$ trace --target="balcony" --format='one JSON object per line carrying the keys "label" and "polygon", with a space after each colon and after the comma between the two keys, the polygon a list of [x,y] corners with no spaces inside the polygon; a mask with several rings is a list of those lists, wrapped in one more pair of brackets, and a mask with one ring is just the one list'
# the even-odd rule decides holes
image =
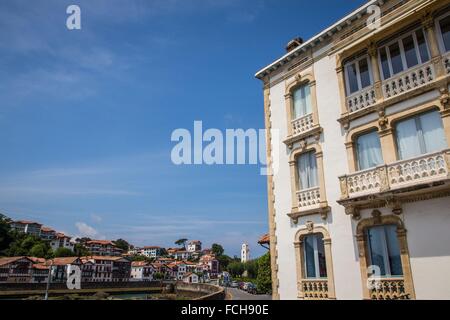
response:
{"label": "balcony", "polygon": [[325,300],[329,298],[328,285],[328,280],[326,279],[303,279],[300,284],[302,289],[303,297],[304,299],[311,300]]}
{"label": "balcony", "polygon": [[375,280],[370,281],[371,286],[370,293],[370,298],[373,300],[407,300],[411,299],[410,295],[406,292],[403,278],[385,278],[378,280],[378,284]]}
{"label": "balcony", "polygon": [[419,66],[409,69],[386,80],[382,82],[383,93],[383,97],[386,99],[391,98],[414,89],[425,85],[432,82],[436,78],[434,68],[432,61]]}
{"label": "balcony", "polygon": [[287,215],[296,223],[298,222],[298,218],[301,217],[316,214],[320,214],[323,219],[326,219],[328,213],[330,209],[326,201],[321,200],[321,195],[320,186],[302,190],[296,192],[297,200],[296,206],[291,213]]}
{"label": "balcony", "polygon": [[353,113],[371,106],[375,104],[376,102],[375,90],[373,86],[371,86],[355,93],[347,97],[346,102],[347,100],[347,107],[349,111],[349,113]]}
{"label": "balcony", "polygon": [[449,52],[444,55],[443,56],[443,61],[445,69],[447,74],[450,74],[450,52]]}
{"label": "balcony", "polygon": [[450,148],[442,151],[419,156],[412,159],[404,160],[370,169],[357,172],[340,177],[341,193],[341,200],[337,201],[346,207],[363,206],[368,202],[374,204],[373,201],[379,200],[380,203],[386,203],[386,200],[395,196],[400,200],[409,196],[417,196],[440,190],[443,188],[448,188],[450,161]]}
{"label": "balcony", "polygon": [[312,114],[309,114],[293,120],[292,119],[291,125],[292,123],[292,133],[294,136],[299,135],[312,129],[314,125],[313,122],[313,118]]}
{"label": "balcony", "polygon": [[298,118],[291,121],[291,133],[284,142],[287,145],[291,148],[295,142],[300,140],[308,136],[312,136],[321,132],[321,128],[316,122],[315,124],[314,118],[312,113],[303,116]]}
{"label": "balcony", "polygon": [[320,187],[316,187],[312,188],[299,191],[297,191],[297,194],[298,206],[300,210],[306,210],[314,208],[319,206],[320,204]]}

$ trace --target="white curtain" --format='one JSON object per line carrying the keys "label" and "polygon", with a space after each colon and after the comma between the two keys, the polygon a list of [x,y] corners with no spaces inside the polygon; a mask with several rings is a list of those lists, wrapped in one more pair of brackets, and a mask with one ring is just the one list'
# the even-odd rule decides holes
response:
{"label": "white curtain", "polygon": [[309,83],[304,85],[295,90],[294,95],[294,110],[295,118],[299,118],[308,114],[312,113],[311,96]]}
{"label": "white curtain", "polygon": [[408,120],[398,123],[396,130],[397,140],[398,152],[400,159],[406,159],[415,157],[421,154],[421,150],[418,132],[418,129],[416,123],[416,117]]}
{"label": "white curtain", "polygon": [[425,152],[429,153],[445,149],[447,145],[440,115],[438,112],[433,112],[422,115],[420,118],[422,130],[426,149]]}
{"label": "white curtain", "polygon": [[375,167],[382,164],[383,162],[382,154],[381,149],[380,140],[377,132],[373,132],[360,136],[357,140],[357,151],[358,155],[359,169],[362,170],[370,168]]}
{"label": "white curtain", "polygon": [[406,159],[416,157],[422,154],[434,152],[447,148],[447,143],[445,137],[441,118],[438,112],[434,111],[400,122],[396,128],[398,151],[400,159]]}
{"label": "white curtain", "polygon": [[310,152],[303,154],[299,158],[298,156],[297,164],[299,181],[300,189],[303,190],[311,188],[318,186],[317,164],[315,154],[314,152]]}

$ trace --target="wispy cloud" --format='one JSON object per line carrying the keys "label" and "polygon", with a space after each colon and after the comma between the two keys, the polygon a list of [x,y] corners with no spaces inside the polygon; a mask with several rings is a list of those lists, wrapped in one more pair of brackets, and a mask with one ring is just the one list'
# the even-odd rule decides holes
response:
{"label": "wispy cloud", "polygon": [[85,237],[94,238],[98,239],[103,238],[97,230],[91,226],[83,222],[77,222],[75,225],[77,229],[79,234],[78,233],[77,237]]}

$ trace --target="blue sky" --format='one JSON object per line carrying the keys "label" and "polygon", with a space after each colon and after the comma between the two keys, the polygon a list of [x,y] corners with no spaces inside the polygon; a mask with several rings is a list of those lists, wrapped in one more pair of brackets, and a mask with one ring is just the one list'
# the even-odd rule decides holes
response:
{"label": "blue sky", "polygon": [[[1,0],[0,8],[0,210],[13,218],[34,219],[69,234],[111,239],[124,238],[136,245],[173,246],[174,241],[182,237],[202,240],[207,247],[213,242],[222,243],[229,255],[239,254],[241,242],[248,241],[255,256],[266,252],[256,244],[257,238],[268,230],[266,178],[260,175],[258,166],[174,166],[169,157],[174,144],[170,139],[173,130],[181,127],[192,130],[194,120],[202,120],[204,128],[264,128],[262,84],[252,76],[255,72],[283,54],[285,44],[297,35],[307,39],[365,2],[361,0],[278,1],[274,0],[61,0]],[[82,31],[67,31],[65,24],[69,4],[78,4],[82,11]]]}

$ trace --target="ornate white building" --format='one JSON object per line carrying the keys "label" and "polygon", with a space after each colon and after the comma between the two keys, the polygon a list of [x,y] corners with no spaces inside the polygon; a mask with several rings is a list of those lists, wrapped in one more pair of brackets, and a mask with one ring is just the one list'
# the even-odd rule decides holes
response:
{"label": "ornate white building", "polygon": [[[450,148],[450,8],[450,0],[372,0],[306,42],[299,39],[289,42],[286,55],[256,73],[256,77],[264,82],[265,118],[266,129],[279,130],[277,136],[268,131],[267,138],[268,164],[276,170],[268,177],[270,240],[274,299],[450,299],[450,214]],[[379,19],[371,19],[374,4],[381,9]],[[279,168],[273,165],[277,160]]]}
{"label": "ornate white building", "polygon": [[245,263],[246,262],[250,260],[250,252],[249,245],[245,243],[243,243],[241,249],[241,262]]}

